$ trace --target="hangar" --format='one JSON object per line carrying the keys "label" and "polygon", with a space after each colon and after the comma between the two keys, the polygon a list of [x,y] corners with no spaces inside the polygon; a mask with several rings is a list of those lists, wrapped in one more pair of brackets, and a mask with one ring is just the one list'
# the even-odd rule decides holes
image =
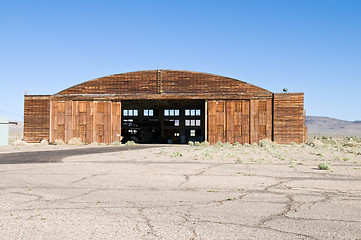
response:
{"label": "hangar", "polygon": [[89,144],[93,142],[108,143],[119,141],[122,137],[124,141],[132,140],[139,143],[186,143],[190,141],[209,141],[211,145],[219,141],[224,142],[254,143],[266,138],[281,144],[287,144],[292,142],[301,143],[306,140],[307,131],[305,125],[303,93],[275,93],[242,81],[218,75],[190,71],[168,70],[149,70],[111,75],[92,80],[76,85],[52,95],[24,95],[24,140],[28,142],[38,142],[45,138],[52,142],[58,139],[62,139],[66,142],[75,137],[80,138],[84,143]]}

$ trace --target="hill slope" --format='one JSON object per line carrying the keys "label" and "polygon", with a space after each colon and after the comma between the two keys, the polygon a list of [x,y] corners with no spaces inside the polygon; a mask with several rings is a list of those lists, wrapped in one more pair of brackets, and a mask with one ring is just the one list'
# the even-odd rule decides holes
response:
{"label": "hill slope", "polygon": [[326,117],[310,116],[306,116],[306,125],[308,129],[308,137],[312,137],[315,136],[319,137],[324,136],[336,136],[334,137],[356,136],[361,137],[361,121],[347,121],[331,118]]}

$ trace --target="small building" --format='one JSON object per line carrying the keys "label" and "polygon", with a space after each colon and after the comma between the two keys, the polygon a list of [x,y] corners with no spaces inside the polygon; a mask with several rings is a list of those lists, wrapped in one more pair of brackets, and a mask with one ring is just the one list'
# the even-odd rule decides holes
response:
{"label": "small building", "polygon": [[281,144],[287,144],[292,142],[301,143],[305,141],[306,135],[303,93],[275,93],[242,81],[218,75],[188,71],[166,70],[151,70],[117,74],[99,78],[76,85],[53,95],[25,95],[24,124],[24,140],[28,142],[38,142],[45,138],[52,142],[59,138],[67,142],[74,137],[81,138],[84,143],[100,142],[109,143],[120,140],[127,141],[132,140],[139,143],[186,143],[190,141],[209,141],[212,145],[219,141],[224,142],[254,143],[266,138]]}
{"label": "small building", "polygon": [[7,117],[0,117],[0,146],[6,146],[8,145],[9,133],[9,122]]}

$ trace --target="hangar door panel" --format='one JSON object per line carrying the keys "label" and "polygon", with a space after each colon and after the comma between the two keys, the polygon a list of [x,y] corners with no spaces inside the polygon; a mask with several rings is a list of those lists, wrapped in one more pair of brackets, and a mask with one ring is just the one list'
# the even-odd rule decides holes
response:
{"label": "hangar door panel", "polygon": [[228,142],[233,143],[238,142],[242,144],[245,143],[249,143],[249,134],[250,130],[249,125],[249,108],[250,104],[249,100],[232,100],[218,101],[208,101],[208,138],[210,143],[213,144],[217,143],[218,141],[223,142]]}

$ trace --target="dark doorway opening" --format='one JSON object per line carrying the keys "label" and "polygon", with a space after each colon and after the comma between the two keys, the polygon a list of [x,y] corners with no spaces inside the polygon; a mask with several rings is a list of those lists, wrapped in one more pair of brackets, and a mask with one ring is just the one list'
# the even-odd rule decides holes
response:
{"label": "dark doorway opening", "polygon": [[122,102],[122,134],[123,138],[122,142],[133,141],[140,143],[155,143],[182,144],[187,143],[190,141],[199,141],[201,142],[205,140],[205,113],[205,100],[126,100]]}

